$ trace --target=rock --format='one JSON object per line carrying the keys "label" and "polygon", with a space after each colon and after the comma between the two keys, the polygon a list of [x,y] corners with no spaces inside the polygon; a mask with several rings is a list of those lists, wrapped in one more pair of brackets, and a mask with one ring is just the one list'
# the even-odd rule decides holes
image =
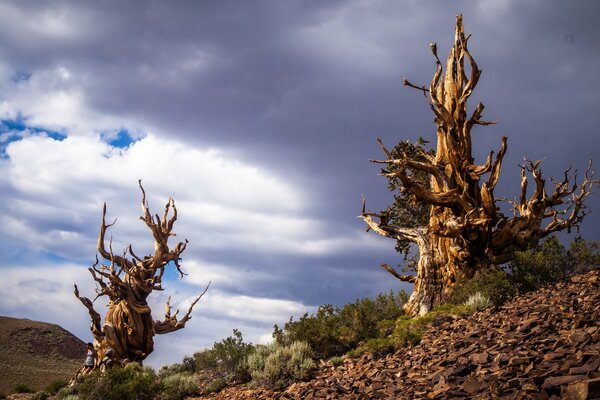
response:
{"label": "rock", "polygon": [[345,360],[344,364],[334,369],[329,363],[322,363],[311,381],[298,383],[281,392],[264,389],[244,392],[237,388],[226,389],[222,392],[208,397],[223,400],[301,399],[316,400],[339,399],[357,400],[378,399],[482,399],[519,398],[547,400],[571,399],[591,399],[600,397],[600,330],[597,325],[600,320],[600,272],[595,270],[568,281],[517,297],[498,309],[487,309],[468,316],[444,320],[424,333],[420,345],[409,347],[379,359],[369,356]]}
{"label": "rock", "polygon": [[560,376],[547,378],[542,385],[542,388],[546,388],[563,385],[582,380],[586,379],[586,375],[569,375],[565,376]]}

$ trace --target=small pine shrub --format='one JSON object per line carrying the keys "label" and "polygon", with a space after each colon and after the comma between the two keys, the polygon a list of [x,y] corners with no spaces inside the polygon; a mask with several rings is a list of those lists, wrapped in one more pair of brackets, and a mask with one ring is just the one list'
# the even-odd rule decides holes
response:
{"label": "small pine shrub", "polygon": [[493,306],[492,301],[486,296],[477,291],[476,293],[470,296],[465,303],[465,305],[471,308],[476,311],[479,311],[489,307]]}
{"label": "small pine shrub", "polygon": [[187,372],[186,369],[183,364],[178,363],[174,363],[176,364],[162,366],[159,371],[158,376],[161,380],[164,379],[169,376],[173,375]]}
{"label": "small pine shrub", "polygon": [[200,394],[199,388],[194,376],[188,372],[183,372],[181,373],[173,374],[161,379],[162,387],[160,398],[163,400],[181,400],[187,397]]}
{"label": "small pine shrub", "polygon": [[61,389],[56,396],[60,400],[66,399],[67,396],[74,395],[82,399],[89,400],[152,400],[158,393],[161,388],[156,375],[152,369],[148,367],[143,367],[139,364],[135,363],[131,363],[123,367],[115,367],[108,370],[104,373],[97,371],[83,377],[82,381],[71,387]]}
{"label": "small pine shrub", "polygon": [[18,394],[25,393],[34,393],[35,391],[30,387],[25,384],[18,384],[14,386],[13,391],[15,393],[20,393]]}
{"label": "small pine shrub", "polygon": [[361,356],[365,353],[365,349],[361,347],[357,347],[357,348],[350,350],[345,355],[351,358],[357,358]]}
{"label": "small pine shrub", "polygon": [[483,270],[471,279],[457,282],[454,286],[449,302],[456,305],[463,304],[474,294],[479,293],[489,299],[493,305],[499,305],[516,294],[516,288],[504,271],[498,270]]}
{"label": "small pine shrub", "polygon": [[68,384],[69,383],[63,380],[57,380],[52,382],[45,387],[44,391],[51,395],[56,395],[60,389],[67,386]]}
{"label": "small pine shrub", "polygon": [[254,383],[277,389],[282,389],[294,382],[306,379],[315,367],[315,364],[312,358],[313,353],[307,342],[293,342],[290,346],[283,346],[277,343],[266,346],[258,346],[252,354],[248,357],[247,364]]}
{"label": "small pine shrub", "polygon": [[343,357],[337,356],[335,356],[330,359],[330,360],[333,366],[336,367],[343,365],[344,361]]}
{"label": "small pine shrub", "polygon": [[392,338],[397,348],[418,344],[421,340],[424,327],[419,322],[420,318],[411,318],[407,316],[402,316],[397,320],[395,329]]}
{"label": "small pine shrub", "polygon": [[415,345],[419,343],[425,330],[431,325],[436,325],[451,316],[459,316],[471,313],[474,309],[464,304],[457,304],[445,303],[435,308],[425,315],[420,317],[412,318],[405,315],[397,319],[396,326],[391,338],[396,348],[400,348],[410,345]]}
{"label": "small pine shrub", "polygon": [[288,346],[295,341],[303,341],[309,343],[317,358],[326,359],[336,355],[341,355],[354,348],[360,343],[368,339],[385,336],[381,329],[380,323],[387,320],[394,320],[403,314],[403,307],[409,296],[403,291],[396,293],[383,293],[373,299],[365,298],[340,307],[329,305],[320,306],[313,315],[306,314],[296,321],[292,319],[281,329],[276,325],[274,329],[273,336],[280,345]]}
{"label": "small pine shrub", "polygon": [[253,350],[254,346],[243,341],[242,333],[238,330],[234,329],[233,334],[220,342],[215,342],[212,348],[201,351],[194,354],[193,360],[196,371],[207,371],[212,372],[229,383],[239,383],[248,381],[250,377],[245,361],[248,356]]}
{"label": "small pine shrub", "polygon": [[223,379],[219,378],[214,380],[205,387],[202,393],[206,395],[212,393],[216,393],[220,391],[227,386],[227,382]]}
{"label": "small pine shrub", "polygon": [[362,347],[364,347],[366,351],[370,353],[376,357],[381,357],[394,351],[394,345],[393,341],[389,338],[373,338],[367,340]]}
{"label": "small pine shrub", "polygon": [[520,292],[526,292],[534,290],[542,286],[560,281],[574,275],[600,266],[600,242],[585,240],[578,236],[571,244],[568,250],[562,245],[556,237],[549,237],[537,248],[515,253],[512,261],[507,266],[508,275]]}

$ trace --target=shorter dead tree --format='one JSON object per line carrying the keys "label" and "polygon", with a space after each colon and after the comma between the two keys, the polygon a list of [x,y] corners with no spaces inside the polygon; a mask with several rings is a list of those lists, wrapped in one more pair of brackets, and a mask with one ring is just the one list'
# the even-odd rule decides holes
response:
{"label": "shorter dead tree", "polygon": [[177,269],[181,277],[185,275],[180,266],[181,255],[186,248],[188,241],[177,243],[173,248],[169,248],[168,241],[171,236],[175,236],[173,226],[177,219],[177,210],[173,198],[168,198],[162,217],[157,214],[153,217],[149,209],[141,179],[139,185],[142,195],[141,205],[143,214],[140,218],[150,230],[154,239],[154,253],[143,257],[136,256],[130,244],[121,255],[113,254],[112,239],[106,247],[105,238],[107,231],[116,221],[106,224],[106,204],[104,204],[97,248],[100,255],[108,264],[101,263],[96,255],[96,261],[89,270],[97,286],[95,300],[105,295],[108,299],[108,308],[102,324],[100,314],[94,309],[93,301],[80,295],[77,284],[74,291],[75,295],[88,310],[91,318],[91,329],[97,354],[96,363],[103,359],[109,349],[113,349],[111,357],[120,362],[134,361],[141,362],[154,350],[154,334],[165,334],[182,329],[191,318],[192,309],[206,292],[209,286],[193,301],[184,316],[178,320],[178,310],[172,314],[169,296],[163,321],[153,320],[147,297],[155,290],[163,290],[162,279],[166,268],[171,266]]}

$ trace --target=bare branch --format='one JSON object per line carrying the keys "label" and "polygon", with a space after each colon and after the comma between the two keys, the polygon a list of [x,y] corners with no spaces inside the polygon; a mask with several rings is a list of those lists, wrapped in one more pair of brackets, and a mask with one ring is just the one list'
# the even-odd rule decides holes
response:
{"label": "bare branch", "polygon": [[184,328],[187,321],[191,319],[191,315],[193,308],[196,304],[203,296],[207,291],[210,286],[211,282],[209,283],[201,294],[192,302],[185,315],[179,320],[177,319],[178,309],[173,316],[171,314],[170,297],[168,302],[167,300],[165,317],[163,321],[154,321],[154,329],[157,334],[164,334],[176,331]]}
{"label": "bare branch", "polygon": [[395,270],[387,264],[383,263],[382,262],[381,267],[398,279],[404,282],[414,283],[416,280],[416,276],[412,275],[402,275],[400,274]]}
{"label": "bare branch", "polygon": [[91,331],[93,335],[96,340],[101,341],[104,335],[101,328],[101,318],[99,313],[94,309],[92,301],[86,297],[80,296],[78,288],[76,284],[74,284],[74,294],[80,301],[88,310],[91,320]]}
{"label": "bare branch", "polygon": [[422,91],[424,96],[426,97],[426,96],[429,91],[424,85],[420,87],[413,84],[408,81],[407,78],[404,78],[403,80],[403,84],[412,88]]}

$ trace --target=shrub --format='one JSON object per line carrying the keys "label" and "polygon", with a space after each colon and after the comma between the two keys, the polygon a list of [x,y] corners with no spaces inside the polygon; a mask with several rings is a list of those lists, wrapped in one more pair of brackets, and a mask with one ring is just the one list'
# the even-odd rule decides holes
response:
{"label": "shrub", "polygon": [[159,371],[158,374],[159,379],[163,380],[169,376],[181,373],[186,372],[185,368],[182,364],[176,363],[175,364],[162,366]]}
{"label": "shrub", "polygon": [[43,391],[39,391],[35,393],[28,399],[33,400],[46,400],[50,397],[49,396],[46,392]]}
{"label": "shrub", "polygon": [[308,343],[297,341],[288,346],[283,346],[277,343],[266,346],[258,346],[255,350],[248,358],[247,364],[254,383],[278,389],[282,389],[292,383],[298,381],[306,379],[315,367],[315,364],[312,358],[313,353]]}
{"label": "shrub", "polygon": [[63,380],[57,380],[50,383],[45,387],[44,391],[51,395],[56,395],[60,389],[67,386],[68,384],[69,383]]}
{"label": "shrub", "polygon": [[212,348],[201,351],[194,354],[193,358],[196,370],[201,370],[213,372],[220,378],[224,379],[229,383],[238,382],[246,382],[250,378],[245,360],[252,351],[254,346],[250,344],[244,343],[242,334],[239,330],[234,329],[233,334],[220,342],[215,342]]}
{"label": "shrub", "polygon": [[220,391],[227,386],[227,382],[223,379],[219,378],[212,381],[204,388],[203,393],[206,394],[215,393]]}
{"label": "shrub", "polygon": [[34,393],[35,391],[35,390],[25,384],[18,384],[14,386],[13,391],[15,393]]}
{"label": "shrub", "polygon": [[309,344],[318,358],[328,358],[335,355],[340,355],[355,347],[361,342],[368,339],[382,336],[379,323],[386,320],[394,320],[403,314],[402,306],[407,300],[409,295],[402,291],[397,293],[380,294],[374,299],[362,299],[340,307],[329,305],[320,306],[314,314],[310,315],[306,313],[297,322],[291,318],[282,329],[275,325],[273,335],[279,345],[289,345],[295,341],[303,341]]}
{"label": "shrub", "polygon": [[482,310],[489,307],[493,306],[492,301],[486,296],[477,291],[476,293],[470,296],[465,303],[465,305],[471,308],[476,311]]}
{"label": "shrub", "polygon": [[549,237],[537,248],[521,252],[516,252],[512,261],[508,265],[507,270],[510,277],[520,292],[530,291],[544,285],[554,283],[560,280],[566,279],[575,274],[600,266],[600,242],[589,241],[578,237],[571,244],[568,251],[556,237]]}
{"label": "shrub", "polygon": [[345,362],[344,361],[343,357],[337,356],[335,356],[330,359],[330,360],[333,366],[336,367],[341,365]]}
{"label": "shrub", "polygon": [[415,345],[419,343],[421,339],[424,328],[424,324],[420,323],[421,318],[411,318],[407,316],[402,316],[397,320],[395,329],[392,338],[397,348],[398,347],[404,347],[408,345]]}
{"label": "shrub", "polygon": [[425,330],[431,325],[435,325],[452,316],[460,316],[472,312],[472,308],[464,304],[457,304],[445,303],[435,308],[425,315],[420,317],[411,318],[408,316],[403,316],[397,319],[396,326],[391,338],[396,348],[404,347],[408,345],[415,345],[419,343]]}
{"label": "shrub", "polygon": [[349,350],[345,355],[351,358],[357,358],[363,355],[366,351],[365,349],[361,347],[357,347],[357,348]]}
{"label": "shrub", "polygon": [[87,400],[152,400],[159,391],[161,387],[153,370],[148,367],[143,367],[139,364],[135,363],[131,363],[123,367],[115,367],[108,370],[103,374],[97,371],[84,377],[81,382],[72,387],[62,389],[58,392],[57,399],[65,399],[70,395],[77,395],[77,397]]}
{"label": "shrub", "polygon": [[381,357],[394,351],[394,345],[393,341],[389,338],[373,338],[367,340],[362,347],[368,352],[372,354],[373,356],[377,357]]}
{"label": "shrub", "polygon": [[516,290],[514,285],[503,270],[482,270],[471,279],[466,281],[460,281],[454,285],[452,293],[449,302],[456,305],[463,304],[474,294],[479,293],[489,299],[493,305],[499,305],[509,298],[516,294]]}
{"label": "shrub", "polygon": [[200,393],[197,383],[193,375],[188,372],[179,372],[181,373],[172,374],[160,380],[162,384],[161,396],[161,400],[180,400],[185,398],[185,397],[197,395]]}

